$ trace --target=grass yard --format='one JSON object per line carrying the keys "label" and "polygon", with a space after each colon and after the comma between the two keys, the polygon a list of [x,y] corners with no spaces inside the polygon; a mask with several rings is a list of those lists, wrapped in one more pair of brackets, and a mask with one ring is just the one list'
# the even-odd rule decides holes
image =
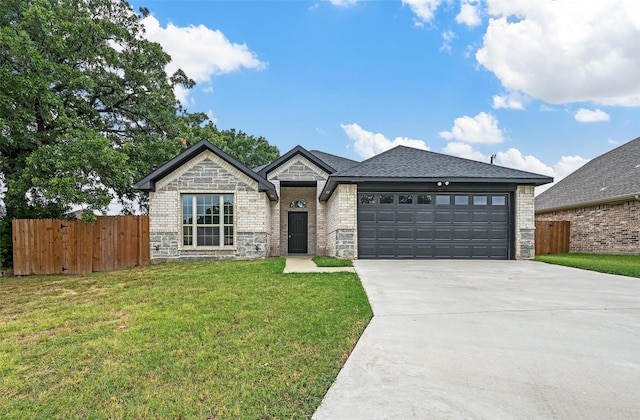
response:
{"label": "grass yard", "polygon": [[615,274],[633,277],[640,277],[640,255],[608,255],[586,254],[573,253],[571,254],[556,254],[536,256],[535,259],[538,261],[601,272],[606,273]]}
{"label": "grass yard", "polygon": [[311,259],[316,265],[318,267],[352,267],[353,265],[352,261],[347,259],[341,259],[333,257],[321,256],[316,256]]}
{"label": "grass yard", "polygon": [[139,418],[256,419],[308,418],[314,412],[372,315],[366,296],[356,275],[352,273],[283,274],[284,258],[256,261],[171,263],[83,276],[38,276],[0,279],[0,418]]}

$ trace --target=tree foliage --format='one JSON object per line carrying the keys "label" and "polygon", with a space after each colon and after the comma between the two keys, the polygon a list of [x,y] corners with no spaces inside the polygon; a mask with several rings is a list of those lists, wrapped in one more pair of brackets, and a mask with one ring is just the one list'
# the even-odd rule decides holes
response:
{"label": "tree foliage", "polygon": [[182,141],[183,146],[189,146],[203,139],[208,140],[227,153],[250,168],[254,168],[270,162],[278,158],[280,154],[278,148],[269,144],[265,137],[249,135],[240,130],[236,131],[235,129],[219,130],[212,121],[208,120],[207,116],[203,114],[192,114],[183,118],[183,123],[186,125],[181,129]]}
{"label": "tree foliage", "polygon": [[190,89],[195,84],[180,70],[169,76],[164,70],[171,59],[158,44],[145,39],[142,21],[125,0],[3,0],[0,4],[0,174],[6,187],[4,201],[7,221],[17,218],[61,217],[74,205],[81,205],[90,219],[94,210],[103,211],[113,198],[119,200],[127,213],[139,197],[132,184],[181,151],[181,139],[195,135],[215,135],[223,149],[251,166],[261,161],[256,156],[273,152],[266,140],[245,135],[241,132],[221,132],[201,114],[188,114],[176,99],[173,91],[177,84]]}

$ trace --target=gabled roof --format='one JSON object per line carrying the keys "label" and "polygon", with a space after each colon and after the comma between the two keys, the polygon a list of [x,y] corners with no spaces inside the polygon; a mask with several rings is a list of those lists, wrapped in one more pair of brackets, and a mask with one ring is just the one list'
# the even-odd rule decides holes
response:
{"label": "gabled roof", "polygon": [[310,153],[311,153],[332,167],[337,171],[345,170],[354,166],[360,162],[331,154],[316,150],[311,150]]}
{"label": "gabled roof", "polygon": [[470,183],[488,182],[495,183],[516,183],[520,185],[542,185],[553,181],[552,177],[447,155],[403,146],[398,146],[344,170],[332,174],[321,196],[328,197],[337,183],[348,182],[376,181],[381,182],[389,181],[394,182],[427,182],[450,181]]}
{"label": "gabled roof", "polygon": [[258,183],[259,191],[265,191],[272,201],[277,200],[277,195],[273,184],[232,157],[207,140],[203,139],[151,173],[135,184],[134,187],[143,191],[155,191],[155,183],[165,177],[204,151],[209,151],[216,155]]}
{"label": "gabled roof", "polygon": [[260,175],[266,178],[269,172],[281,165],[285,163],[289,160],[298,155],[302,156],[329,174],[336,172],[336,169],[329,165],[329,163],[324,161],[315,155],[298,145],[282,156],[265,166],[257,169]]}
{"label": "gabled roof", "polygon": [[637,138],[590,161],[562,180],[538,196],[535,202],[536,212],[575,208],[606,203],[626,201],[640,194],[640,138]]}

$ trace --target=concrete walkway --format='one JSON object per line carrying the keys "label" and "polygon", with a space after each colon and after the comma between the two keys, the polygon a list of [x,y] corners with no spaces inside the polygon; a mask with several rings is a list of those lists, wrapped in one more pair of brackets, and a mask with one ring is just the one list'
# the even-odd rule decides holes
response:
{"label": "concrete walkway", "polygon": [[640,419],[640,279],[604,274],[528,261],[360,261],[354,263],[373,308],[374,316],[314,416],[315,420],[408,419]]}
{"label": "concrete walkway", "polygon": [[283,273],[312,273],[335,272],[355,272],[354,267],[317,267],[313,261],[311,256],[286,256],[286,263]]}

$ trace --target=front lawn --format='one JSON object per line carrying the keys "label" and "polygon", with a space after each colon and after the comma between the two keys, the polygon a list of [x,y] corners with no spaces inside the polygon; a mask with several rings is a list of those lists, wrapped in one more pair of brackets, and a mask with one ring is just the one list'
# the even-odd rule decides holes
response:
{"label": "front lawn", "polygon": [[262,418],[308,418],[314,412],[372,315],[365,294],[355,273],[282,274],[284,258],[258,261],[171,263],[83,276],[38,276],[0,279],[0,418]]}
{"label": "front lawn", "polygon": [[640,277],[640,255],[607,255],[587,254],[574,253],[570,254],[556,254],[535,256],[535,260],[539,261],[584,269],[606,273],[635,277]]}
{"label": "front lawn", "polygon": [[318,267],[352,267],[353,265],[352,261],[347,259],[341,259],[333,257],[323,256],[316,256],[311,259],[316,265]]}

